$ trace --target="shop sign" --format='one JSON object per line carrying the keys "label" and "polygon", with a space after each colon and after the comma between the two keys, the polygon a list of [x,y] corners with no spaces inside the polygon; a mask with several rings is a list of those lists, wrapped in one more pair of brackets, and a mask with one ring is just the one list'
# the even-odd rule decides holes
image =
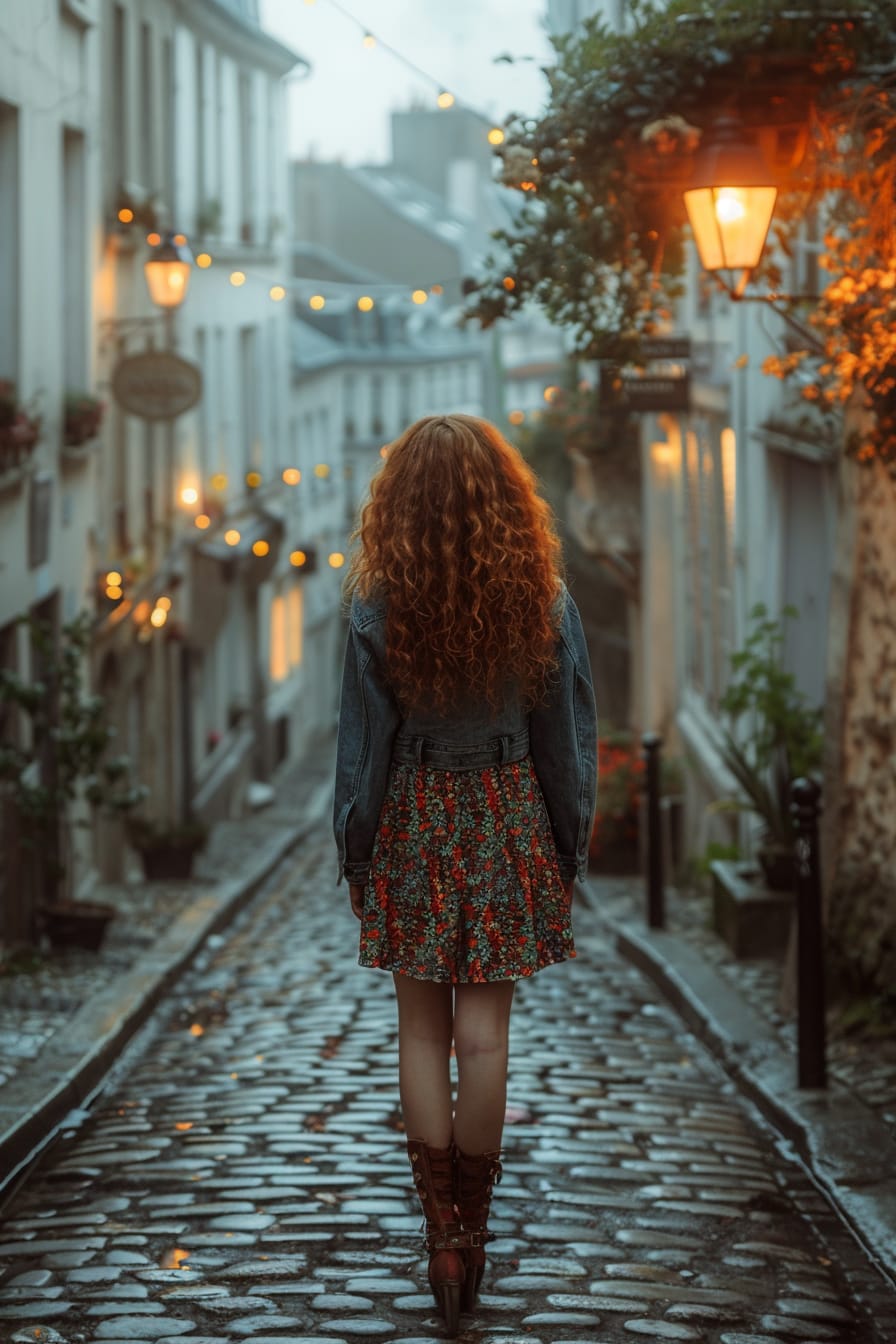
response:
{"label": "shop sign", "polygon": [[116,401],[127,413],[148,421],[172,421],[196,405],[202,394],[202,373],[197,365],[170,352],[153,350],[125,358],[119,362],[112,375],[112,392]]}

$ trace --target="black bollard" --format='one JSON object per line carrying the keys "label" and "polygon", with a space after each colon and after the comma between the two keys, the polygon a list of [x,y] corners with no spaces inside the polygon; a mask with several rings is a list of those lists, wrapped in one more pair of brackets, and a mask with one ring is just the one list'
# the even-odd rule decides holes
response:
{"label": "black bollard", "polygon": [[798,940],[798,1087],[803,1088],[826,1088],[826,1034],[823,933],[818,824],[821,807],[821,789],[815,781],[806,778],[796,780],[791,786],[791,814],[796,826],[795,871],[797,887]]}
{"label": "black bollard", "polygon": [[662,832],[660,801],[660,754],[662,739],[657,733],[647,733],[642,736],[642,744],[646,766],[647,822],[647,920],[650,928],[663,929],[665,925]]}

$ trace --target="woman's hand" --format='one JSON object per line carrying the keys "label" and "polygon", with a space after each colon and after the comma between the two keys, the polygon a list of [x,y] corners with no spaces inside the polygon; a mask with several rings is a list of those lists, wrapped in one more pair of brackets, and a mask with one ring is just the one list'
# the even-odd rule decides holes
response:
{"label": "woman's hand", "polygon": [[350,899],[352,911],[359,920],[362,918],[364,885],[349,884]]}

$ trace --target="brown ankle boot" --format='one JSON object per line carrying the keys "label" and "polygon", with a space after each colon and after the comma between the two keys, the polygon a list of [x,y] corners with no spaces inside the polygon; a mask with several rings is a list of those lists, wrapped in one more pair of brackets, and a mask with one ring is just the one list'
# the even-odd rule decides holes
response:
{"label": "brown ankle boot", "polygon": [[484,1271],[486,1256],[484,1247],[493,1237],[487,1227],[493,1186],[500,1182],[502,1171],[499,1151],[469,1156],[454,1146],[455,1172],[455,1196],[463,1230],[470,1237],[469,1248],[464,1253],[466,1272],[461,1304],[463,1310],[470,1311],[474,1308]]}
{"label": "brown ankle boot", "polygon": [[453,1150],[428,1147],[422,1140],[407,1140],[407,1146],[417,1193],[426,1219],[426,1247],[429,1254],[428,1277],[433,1294],[445,1320],[448,1336],[457,1335],[461,1294],[465,1280],[465,1267],[462,1249],[470,1244],[462,1230],[454,1201]]}

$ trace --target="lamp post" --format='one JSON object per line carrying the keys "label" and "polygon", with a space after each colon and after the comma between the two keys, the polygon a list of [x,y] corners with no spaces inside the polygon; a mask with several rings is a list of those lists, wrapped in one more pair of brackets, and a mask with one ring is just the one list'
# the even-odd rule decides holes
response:
{"label": "lamp post", "polygon": [[710,273],[741,271],[737,287],[726,286],[734,298],[742,296],[752,270],[758,265],[766,240],[777,198],[777,189],[770,169],[758,146],[744,141],[736,120],[727,116],[719,119],[695,160],[691,182],[684,192],[684,201],[702,265]]}

